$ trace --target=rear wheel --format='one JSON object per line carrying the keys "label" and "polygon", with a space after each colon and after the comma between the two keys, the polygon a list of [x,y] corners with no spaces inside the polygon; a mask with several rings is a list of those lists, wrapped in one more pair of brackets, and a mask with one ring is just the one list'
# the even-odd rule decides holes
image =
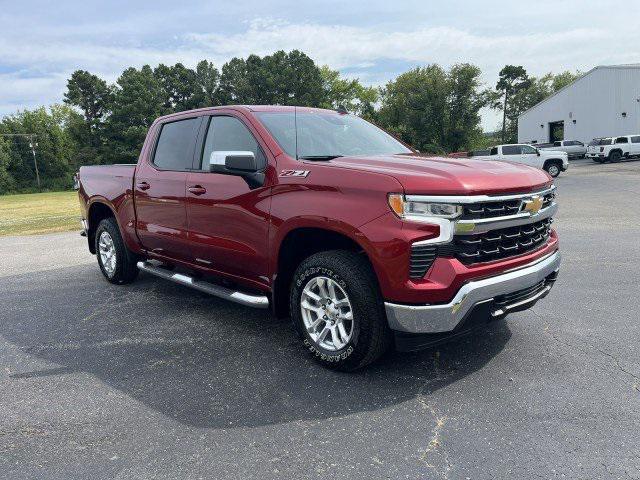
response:
{"label": "rear wheel", "polygon": [[548,162],[546,166],[545,164],[545,169],[550,176],[555,178],[559,175],[561,171],[560,165],[557,161]]}
{"label": "rear wheel", "polygon": [[137,259],[136,255],[129,251],[124,243],[115,219],[111,217],[102,220],[97,228],[95,236],[95,249],[99,266],[103,274],[108,281],[115,284],[124,284],[132,282],[138,276],[138,270],[136,265]]}
{"label": "rear wheel", "polygon": [[613,162],[611,163],[616,163],[621,161],[622,157],[621,153],[618,151],[614,151],[610,153],[609,157],[609,161]]}
{"label": "rear wheel", "polygon": [[349,251],[335,250],[315,254],[303,261],[295,272],[290,295],[290,309],[293,322],[305,346],[319,363],[328,367],[348,371],[359,369],[377,360],[391,345],[392,336],[387,324],[382,299],[377,286],[377,279],[365,257]]}

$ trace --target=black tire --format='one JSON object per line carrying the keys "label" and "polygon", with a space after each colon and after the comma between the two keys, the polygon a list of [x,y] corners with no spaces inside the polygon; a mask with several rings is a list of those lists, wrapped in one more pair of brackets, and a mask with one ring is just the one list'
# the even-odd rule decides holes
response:
{"label": "black tire", "polygon": [[598,158],[599,157],[594,157],[592,160],[597,163],[601,163],[600,164],[604,163],[604,159]]}
{"label": "black tire", "polygon": [[[392,335],[387,323],[383,302],[378,286],[377,279],[367,259],[358,253],[342,250],[334,250],[315,254],[302,261],[294,275],[290,292],[290,310],[293,323],[302,340],[304,345],[319,363],[326,367],[346,371],[354,371],[374,362],[388,350],[392,343]],[[353,319],[351,339],[340,350],[328,350],[313,339],[305,326],[301,309],[302,294],[306,285],[316,277],[329,278],[338,284],[347,295],[352,308]]]}
{"label": "black tire", "polygon": [[621,161],[622,158],[622,154],[618,151],[612,151],[609,155],[609,161],[613,163],[617,163]]}
{"label": "black tire", "polygon": [[558,161],[553,160],[548,162],[547,162],[544,167],[545,171],[551,176],[555,178],[556,177],[558,177],[560,173],[562,168],[562,164]]}
{"label": "black tire", "polygon": [[[127,248],[124,243],[116,220],[112,217],[102,220],[98,226],[95,236],[95,250],[99,266],[103,274],[108,281],[114,284],[124,284],[131,283],[137,276],[139,272],[136,264],[139,258]],[[115,268],[106,268],[103,262],[100,247],[100,241],[105,231],[112,240],[115,253]]]}

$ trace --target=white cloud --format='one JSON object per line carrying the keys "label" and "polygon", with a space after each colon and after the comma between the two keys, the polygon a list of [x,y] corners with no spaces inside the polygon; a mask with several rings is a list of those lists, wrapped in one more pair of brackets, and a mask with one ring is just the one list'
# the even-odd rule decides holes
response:
{"label": "white cloud", "polygon": [[[500,68],[508,63],[523,65],[531,74],[538,75],[551,71],[586,70],[598,64],[631,63],[640,61],[640,32],[630,28],[623,33],[612,27],[617,22],[584,22],[584,13],[578,12],[572,21],[548,31],[537,28],[517,28],[527,20],[513,12],[502,12],[496,28],[474,28],[451,17],[439,25],[407,24],[383,27],[362,22],[358,24],[328,24],[317,21],[293,21],[267,17],[235,22],[236,30],[230,33],[217,28],[195,27],[193,32],[183,31],[189,24],[184,22],[173,30],[167,28],[168,19],[155,16],[145,21],[145,17],[131,15],[123,19],[64,26],[47,24],[28,29],[8,17],[0,15],[5,30],[0,34],[0,66],[5,73],[0,75],[0,114],[9,113],[21,108],[61,101],[68,75],[75,69],[87,69],[113,82],[125,67],[180,62],[191,66],[204,57],[219,65],[234,56],[245,56],[251,53],[265,55],[277,50],[300,49],[319,62],[337,69],[348,69],[348,77],[359,77],[369,84],[381,84],[399,73],[397,65],[439,63],[446,66],[461,62],[474,63],[482,69],[485,83],[493,87]],[[494,128],[495,114],[484,114],[485,127]]]}

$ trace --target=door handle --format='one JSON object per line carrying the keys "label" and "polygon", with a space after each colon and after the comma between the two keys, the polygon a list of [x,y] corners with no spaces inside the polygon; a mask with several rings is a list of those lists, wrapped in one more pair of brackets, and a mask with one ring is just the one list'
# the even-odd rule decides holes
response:
{"label": "door handle", "polygon": [[138,182],[137,185],[138,189],[143,190],[147,190],[150,188],[150,184],[144,181],[140,182]]}
{"label": "door handle", "polygon": [[198,196],[203,194],[206,193],[206,188],[205,188],[200,185],[192,185],[194,186],[189,186],[187,190],[191,193]]}

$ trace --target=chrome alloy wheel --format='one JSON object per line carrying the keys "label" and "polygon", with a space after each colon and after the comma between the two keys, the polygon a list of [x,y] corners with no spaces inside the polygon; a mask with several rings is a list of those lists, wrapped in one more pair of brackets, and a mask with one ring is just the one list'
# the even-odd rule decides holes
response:
{"label": "chrome alloy wheel", "polygon": [[107,231],[103,231],[100,235],[98,244],[101,263],[105,271],[110,278],[114,275],[116,268],[116,249],[112,237]]}
{"label": "chrome alloy wheel", "polygon": [[303,290],[301,298],[301,314],[306,329],[310,337],[319,346],[330,351],[336,351],[344,348],[351,339],[354,331],[353,313],[350,301],[346,293],[337,282],[327,277],[320,276],[310,279]]}

